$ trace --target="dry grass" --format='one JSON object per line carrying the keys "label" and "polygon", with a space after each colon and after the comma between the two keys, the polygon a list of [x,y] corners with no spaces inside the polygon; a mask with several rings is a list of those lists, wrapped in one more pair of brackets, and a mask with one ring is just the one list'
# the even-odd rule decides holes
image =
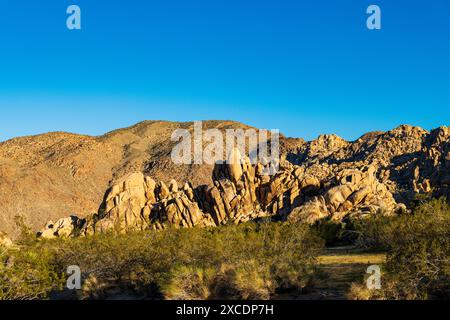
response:
{"label": "dry grass", "polygon": [[369,265],[376,264],[381,264],[385,263],[386,259],[386,254],[382,253],[356,253],[354,254],[328,254],[322,255],[318,257],[318,263],[321,265],[334,265],[365,264]]}

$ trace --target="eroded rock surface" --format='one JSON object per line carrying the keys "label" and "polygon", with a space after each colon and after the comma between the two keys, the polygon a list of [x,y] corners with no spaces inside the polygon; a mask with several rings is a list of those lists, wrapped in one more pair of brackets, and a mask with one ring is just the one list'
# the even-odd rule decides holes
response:
{"label": "eroded rock surface", "polygon": [[[264,166],[260,163],[252,165],[247,157],[242,157],[237,150],[232,153],[233,160],[221,165],[216,165],[213,171],[214,185],[194,188],[187,182],[181,189],[174,179],[167,187],[163,181],[157,182],[141,173],[133,173],[110,188],[106,194],[98,214],[87,219],[77,232],[65,227],[67,223],[51,225],[51,229],[47,226],[39,235],[43,237],[85,235],[113,231],[121,233],[132,230],[162,229],[168,226],[179,227],[203,227],[218,226],[230,223],[241,223],[260,218],[269,217],[280,220],[297,221],[312,223],[323,218],[342,220],[348,215],[359,215],[394,212],[397,205],[387,187],[378,181],[375,174],[376,170],[375,166],[368,166],[362,170],[354,169],[343,169],[334,176],[321,180],[306,173],[304,168],[282,160],[279,172],[273,176],[264,175]],[[72,218],[71,226],[76,225],[78,220]]]}
{"label": "eroded rock surface", "polygon": [[[417,194],[432,196],[450,195],[450,128],[440,127],[429,132],[421,128],[405,125],[386,132],[370,132],[351,142],[334,135],[322,135],[309,143],[301,139],[280,137],[282,159],[279,172],[271,177],[262,174],[262,164],[252,165],[247,159],[235,154],[241,161],[232,165],[174,165],[169,156],[174,143],[169,140],[173,130],[183,128],[192,131],[192,123],[144,122],[132,127],[115,131],[100,137],[79,136],[65,133],[51,133],[39,136],[19,138],[0,143],[0,191],[4,199],[0,221],[0,229],[13,237],[18,231],[13,222],[16,215],[24,216],[27,223],[37,230],[48,220],[52,219],[41,232],[43,237],[68,237],[112,230],[121,232],[151,228],[159,229],[169,225],[178,227],[211,226],[243,222],[264,217],[282,220],[313,222],[323,218],[338,220],[353,216],[394,212],[400,208],[408,207]],[[249,128],[242,123],[211,121],[204,123],[204,129]]]}

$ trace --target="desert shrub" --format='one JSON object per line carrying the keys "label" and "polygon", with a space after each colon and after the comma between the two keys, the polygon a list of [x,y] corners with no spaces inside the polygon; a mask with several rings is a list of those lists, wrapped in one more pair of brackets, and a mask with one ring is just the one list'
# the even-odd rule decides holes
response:
{"label": "desert shrub", "polygon": [[139,297],[157,299],[163,298],[174,299],[225,299],[229,298],[250,299],[267,299],[278,290],[297,289],[301,290],[308,286],[314,274],[315,260],[323,245],[323,241],[306,226],[297,224],[267,223],[262,224],[248,223],[248,224],[225,226],[218,228],[169,229],[159,232],[136,232],[122,235],[108,234],[68,239],[43,240],[25,244],[14,255],[14,263],[5,270],[23,283],[23,287],[37,294],[24,295],[24,298],[47,298],[52,291],[60,290],[65,280],[67,267],[75,265],[81,268],[83,280],[83,288],[79,293],[79,298],[99,299],[105,297],[119,289]]}
{"label": "desert shrub", "polygon": [[51,262],[52,260],[50,254],[47,250],[24,249],[20,251],[15,249],[9,250],[0,248],[0,300],[20,300],[39,299],[46,298],[51,290],[62,288],[62,275],[57,272]]}
{"label": "desert shrub", "polygon": [[255,267],[251,268],[247,268],[240,266],[224,266],[220,269],[212,268],[196,268],[183,266],[183,267],[174,268],[168,281],[162,285],[162,291],[166,299],[173,300],[256,300],[270,299],[270,284],[267,283],[267,277],[259,273]]}
{"label": "desert shrub", "polygon": [[445,199],[436,199],[420,204],[414,209],[412,214],[391,218],[378,218],[372,219],[359,226],[362,242],[366,245],[387,249],[387,259],[383,281],[382,297],[388,299],[423,299],[447,296],[450,292],[450,206]]}
{"label": "desert shrub", "polygon": [[322,219],[315,223],[313,227],[325,241],[325,246],[340,246],[353,244],[355,240],[355,235],[351,221],[334,221],[326,219]]}
{"label": "desert shrub", "polygon": [[388,246],[389,250],[387,262],[387,269],[393,276],[393,280],[398,284],[396,291],[409,298],[423,299],[432,296],[444,296],[449,294],[450,284],[450,205],[443,199],[430,201],[415,208],[414,215],[401,220],[402,223],[397,224],[395,232],[390,233],[388,240]]}
{"label": "desert shrub", "polygon": [[366,285],[364,284],[356,283],[352,283],[350,287],[349,291],[346,296],[347,296],[347,299],[352,300],[386,300],[386,293],[385,295],[386,290],[374,290],[368,289]]}
{"label": "desert shrub", "polygon": [[212,285],[216,276],[214,268],[201,268],[182,266],[172,270],[168,281],[162,285],[162,291],[165,297],[170,300],[205,300],[211,297],[211,293]]}
{"label": "desert shrub", "polygon": [[209,299],[232,300],[265,300],[270,299],[272,293],[273,284],[271,281],[271,277],[267,274],[261,273],[262,269],[255,265],[256,261],[252,261],[244,265],[238,266],[223,266],[213,280],[211,287],[211,294]]}
{"label": "desert shrub", "polygon": [[[225,299],[229,298],[244,299],[267,299],[278,290],[285,289],[303,289],[309,284],[314,273],[315,259],[323,245],[323,241],[306,226],[294,224],[269,223],[257,224],[251,223],[236,226],[225,226],[220,228],[197,230],[189,238],[190,242],[182,242],[189,245],[180,250],[181,256],[178,260],[178,265],[184,266],[189,265],[202,269],[203,274],[211,274],[211,269],[215,270],[213,276],[208,277],[209,283],[209,299]],[[169,278],[171,288],[179,282]],[[191,234],[194,230],[184,230],[183,232]],[[192,276],[197,277],[198,272],[194,272]]]}
{"label": "desert shrub", "polygon": [[18,300],[41,299],[48,297],[49,292],[53,290],[62,288],[63,276],[58,270],[53,263],[54,262],[52,252],[47,248],[39,245],[30,228],[26,224],[22,216],[15,216],[16,225],[19,231],[19,237],[16,245],[7,248],[0,246],[0,300]]}
{"label": "desert shrub", "polygon": [[[193,280],[197,279],[194,283],[201,282],[202,295],[207,295],[209,299],[268,299],[279,290],[302,290],[309,285],[314,275],[315,260],[323,245],[323,241],[306,226],[276,223],[262,224],[251,224],[236,226],[228,226],[207,231],[212,241],[210,246],[215,248],[209,251],[214,255],[206,260],[200,260],[195,263],[195,269],[185,267],[187,260],[181,267],[181,273],[178,268],[171,274],[173,275],[163,287],[166,296],[173,298],[177,296],[184,297],[198,298],[199,294],[192,294],[199,291],[199,287],[193,284]],[[191,247],[197,247],[195,243],[190,242]],[[202,250],[203,256],[206,251]],[[205,237],[201,237],[203,242]]]}
{"label": "desert shrub", "polygon": [[369,218],[356,220],[352,221],[353,230],[356,235],[355,244],[357,247],[374,251],[384,251],[388,250],[390,240],[398,225],[402,223],[403,217],[374,216]]}

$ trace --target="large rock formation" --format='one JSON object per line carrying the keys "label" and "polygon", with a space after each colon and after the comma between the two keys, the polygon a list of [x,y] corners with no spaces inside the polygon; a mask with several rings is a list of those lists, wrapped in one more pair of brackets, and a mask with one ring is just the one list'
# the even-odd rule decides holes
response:
{"label": "large rock formation", "polygon": [[422,150],[418,157],[411,166],[413,174],[412,186],[413,192],[423,192],[428,193],[434,190],[439,193],[449,195],[450,177],[450,127],[441,127],[431,131],[424,141]]}
{"label": "large rock formation", "polygon": [[176,181],[172,181],[168,187],[161,181],[157,183],[149,177],[144,177],[143,173],[134,173],[113,186],[107,193],[104,201],[101,206],[99,213],[88,223],[82,232],[89,234],[97,232],[105,232],[109,231],[124,232],[131,230],[143,230],[151,227],[158,229],[162,228],[164,224],[168,224],[172,226],[179,227],[212,226],[214,224],[210,216],[206,215],[201,211],[195,198],[194,192],[189,184],[186,183],[182,189],[179,189]]}
{"label": "large rock formation", "polygon": [[355,169],[344,169],[332,178],[321,181],[305,174],[304,168],[293,165],[284,160],[280,165],[280,171],[274,176],[265,176],[262,163],[252,165],[249,159],[240,155],[239,151],[233,150],[228,162],[223,165],[216,165],[213,173],[214,185],[210,187],[202,186],[194,189],[187,182],[182,189],[178,187],[178,183],[174,180],[167,187],[163,181],[157,182],[141,173],[133,173],[112,187],[107,193],[98,213],[86,220],[77,219],[73,217],[65,223],[50,224],[38,235],[45,238],[58,236],[66,237],[114,231],[120,233],[133,230],[162,229],[167,226],[178,227],[199,227],[218,226],[230,223],[240,223],[265,217],[271,217],[279,220],[300,221],[311,223],[326,217],[337,220],[342,220],[348,215],[364,216],[366,214],[391,213],[396,209],[397,205],[391,193],[375,178],[375,167],[369,166],[362,171]]}
{"label": "large rock formation", "polygon": [[61,238],[74,237],[79,235],[81,230],[85,225],[86,221],[85,219],[81,219],[75,216],[64,218],[59,219],[55,224],[53,221],[49,221],[42,230],[38,233],[38,237],[49,239],[61,237]]}
{"label": "large rock formation", "polygon": [[375,167],[370,166],[362,171],[355,169],[345,169],[340,172],[330,181],[323,183],[329,186],[323,190],[321,195],[315,196],[303,205],[295,208],[288,217],[288,221],[304,221],[312,223],[325,217],[329,217],[334,220],[343,220],[347,215],[360,216],[379,213],[388,214],[394,213],[398,206],[394,199],[392,194],[388,191],[387,187],[378,181],[375,176]]}
{"label": "large rock formation", "polygon": [[[25,217],[25,223],[37,230],[48,221],[52,220],[42,232],[47,236],[76,235],[82,225],[85,233],[97,230],[121,230],[163,226],[168,224],[183,226],[235,223],[272,215],[275,219],[303,219],[311,222],[324,217],[333,219],[372,212],[387,211],[393,208],[390,193],[397,203],[408,205],[418,192],[434,196],[449,195],[450,175],[450,128],[441,127],[429,132],[420,128],[404,125],[387,132],[371,132],[352,142],[347,141],[334,135],[323,135],[309,143],[299,139],[280,137],[281,151],[284,159],[277,175],[270,177],[261,175],[261,165],[249,165],[245,159],[236,167],[204,165],[176,165],[171,161],[170,154],[174,144],[169,137],[175,129],[193,130],[193,123],[179,123],[147,121],[128,128],[115,131],[100,137],[93,137],[62,133],[51,133],[39,136],[18,138],[0,143],[0,193],[2,200],[0,211],[0,231],[5,231],[12,237],[18,234],[13,218],[18,215]],[[220,130],[249,128],[236,122],[209,121],[203,123],[205,129],[216,128]],[[368,175],[369,168],[375,182],[362,183],[341,181],[348,172],[356,172],[362,176]],[[372,178],[367,177],[360,179],[366,182]]]}
{"label": "large rock formation", "polygon": [[[212,184],[211,173],[213,166],[207,165],[197,165],[187,166],[174,164],[169,156],[175,143],[171,141],[171,136],[175,129],[193,130],[193,122],[144,121],[128,128],[117,130],[98,137],[79,135],[61,132],[55,132],[34,136],[16,138],[0,143],[0,196],[2,200],[0,204],[0,231],[5,232],[13,238],[20,234],[14,220],[16,216],[22,216],[25,223],[36,231],[49,220],[56,221],[67,216],[74,215],[85,218],[98,210],[106,190],[131,173],[141,172],[167,184],[172,179],[191,182],[193,186]],[[231,121],[203,121],[203,129],[215,128],[223,131],[229,129],[248,129],[246,125]]]}
{"label": "large rock formation", "polygon": [[[376,167],[375,174],[379,181],[384,184],[399,202],[408,204],[417,193],[431,193],[436,196],[449,194],[448,187],[450,178],[449,169],[449,160],[450,129],[446,127],[441,127],[430,132],[418,127],[403,125],[395,129],[387,132],[374,132],[366,134],[354,142],[348,143],[342,143],[339,138],[332,136],[327,139],[321,138],[317,140],[303,144],[296,149],[289,152],[288,158],[291,162],[303,166],[307,172],[316,177],[322,178],[336,175],[338,171],[347,168],[360,170],[368,165]],[[340,145],[341,147],[336,148],[329,145]]]}

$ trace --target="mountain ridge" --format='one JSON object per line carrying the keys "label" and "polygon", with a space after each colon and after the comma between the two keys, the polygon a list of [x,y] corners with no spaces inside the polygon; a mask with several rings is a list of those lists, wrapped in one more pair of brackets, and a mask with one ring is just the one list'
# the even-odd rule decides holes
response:
{"label": "mountain ridge", "polygon": [[[169,138],[173,130],[181,128],[192,130],[192,122],[142,121],[132,126],[111,131],[101,136],[92,136],[63,132],[54,132],[38,135],[14,138],[0,143],[0,193],[3,197],[0,219],[0,230],[15,236],[14,216],[23,215],[27,223],[37,230],[48,220],[55,220],[73,214],[82,217],[97,212],[103,200],[105,191],[117,181],[134,172],[140,172],[157,180],[167,182],[175,178],[179,183],[189,182],[194,186],[213,184],[211,165],[175,166],[170,159],[170,152],[174,144]],[[281,151],[290,163],[304,167],[307,174],[313,173],[319,179],[333,175],[333,167],[361,169],[369,164],[375,164],[377,177],[394,195],[398,201],[407,203],[415,192],[424,192],[447,181],[447,167],[450,163],[449,148],[449,127],[442,127],[428,131],[415,126],[401,125],[394,129],[384,132],[369,132],[354,141],[347,141],[335,135],[320,135],[316,140],[306,141],[300,138],[281,137]],[[203,121],[203,128],[234,129],[251,127],[236,121]],[[420,169],[418,174],[414,172],[416,163]],[[406,190],[397,192],[400,187]]]}

